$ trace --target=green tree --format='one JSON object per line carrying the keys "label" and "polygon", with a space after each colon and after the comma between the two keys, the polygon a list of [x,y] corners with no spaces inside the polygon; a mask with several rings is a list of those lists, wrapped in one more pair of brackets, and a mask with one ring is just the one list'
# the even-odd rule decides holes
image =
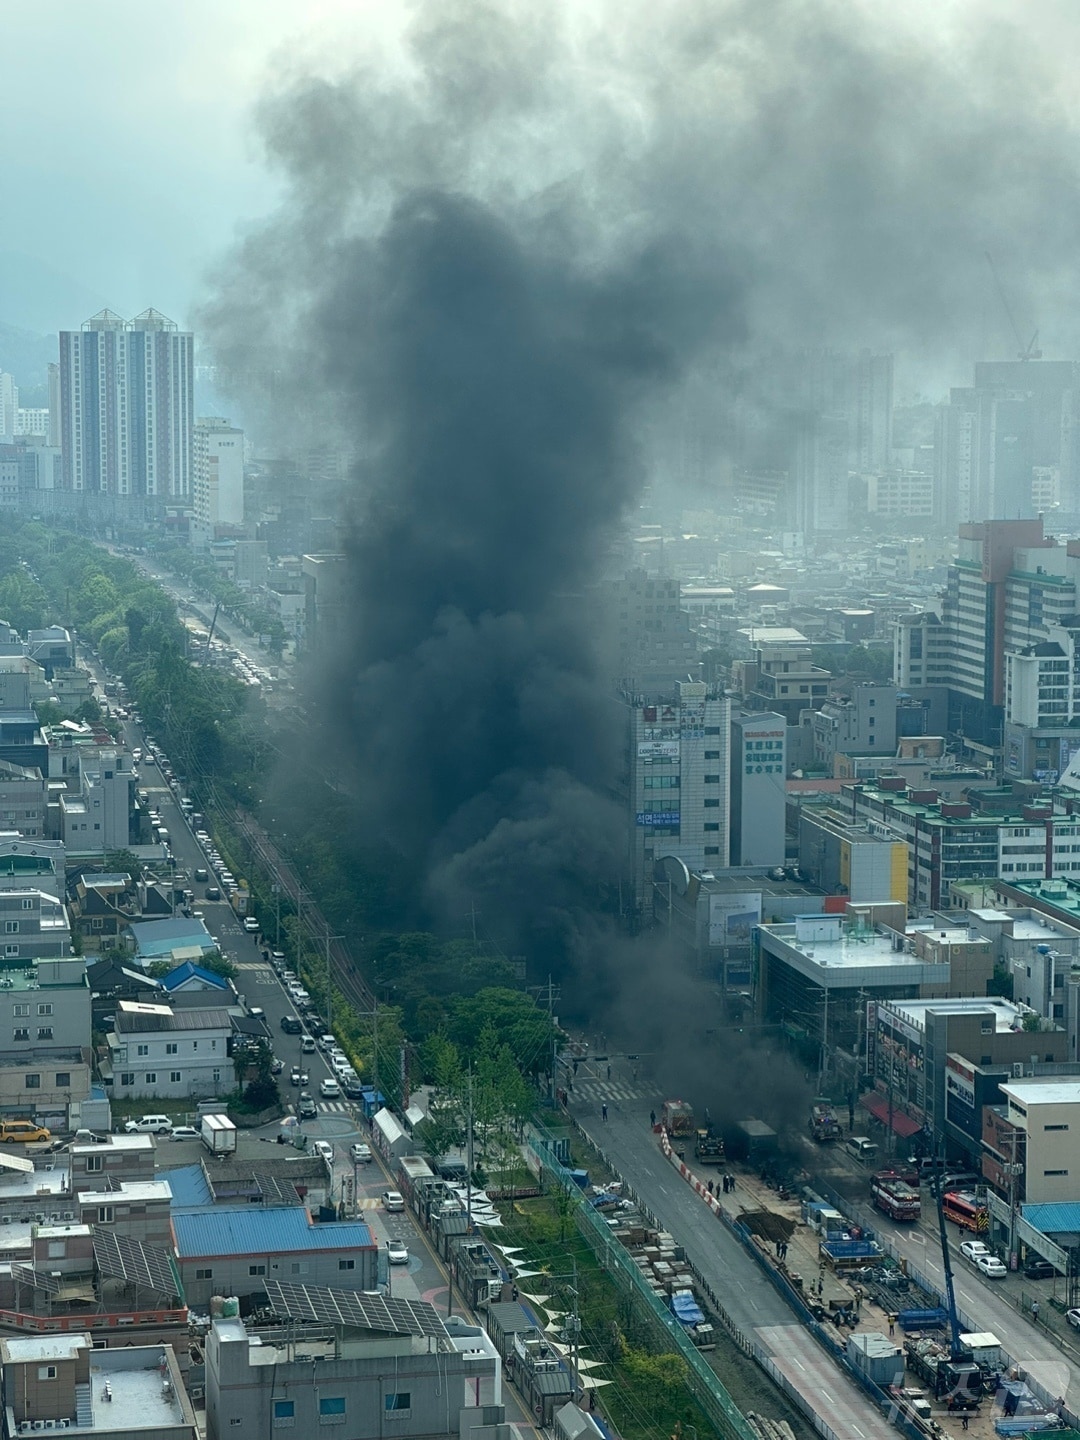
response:
{"label": "green tree", "polygon": [[104,862],[104,872],[112,874],[127,874],[132,884],[136,884],[142,875],[143,865],[139,858],[128,848],[107,853]]}
{"label": "green tree", "polygon": [[450,1151],[461,1145],[464,1139],[466,1101],[465,1097],[466,1081],[457,1048],[442,1035],[431,1035],[422,1048],[422,1061],[425,1073],[432,1087],[428,1116],[417,1128],[416,1134],[423,1154],[436,1164]]}
{"label": "green tree", "polygon": [[229,958],[215,950],[206,953],[199,962],[202,967],[225,979],[234,979],[238,972],[236,966]]}

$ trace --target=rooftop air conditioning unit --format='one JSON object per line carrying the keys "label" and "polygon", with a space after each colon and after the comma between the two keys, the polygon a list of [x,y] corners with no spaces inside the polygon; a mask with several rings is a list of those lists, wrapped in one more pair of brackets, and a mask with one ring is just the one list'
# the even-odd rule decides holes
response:
{"label": "rooftop air conditioning unit", "polygon": [[1013,1062],[1011,1068],[1013,1078],[1022,1078],[1024,1074],[1024,1067],[1023,1062]]}

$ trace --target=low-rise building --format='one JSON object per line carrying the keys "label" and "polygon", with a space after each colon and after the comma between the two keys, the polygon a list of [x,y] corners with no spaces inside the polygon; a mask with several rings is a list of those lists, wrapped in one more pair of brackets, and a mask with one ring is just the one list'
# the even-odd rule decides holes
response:
{"label": "low-rise building", "polygon": [[278,1205],[267,1207],[245,1204],[235,1207],[218,1206],[209,1210],[179,1213],[172,1218],[179,1268],[189,1305],[205,1307],[213,1294],[242,1297],[263,1292],[271,1279],[292,1285],[367,1290],[375,1289],[378,1282],[378,1247],[368,1226],[360,1221],[315,1222],[307,1209],[297,1206]]}
{"label": "low-rise building", "polygon": [[1021,1200],[1025,1203],[1075,1202],[1080,1178],[1080,1078],[1011,1079],[1000,1086],[1007,1103],[1007,1120],[1023,1136],[1022,1151],[1023,1164]]}
{"label": "low-rise building", "polygon": [[170,1216],[171,1190],[167,1180],[137,1180],[118,1182],[107,1190],[94,1187],[75,1193],[75,1207],[79,1223],[90,1226],[108,1226],[113,1234],[128,1237],[158,1249],[169,1247],[172,1241]]}
{"label": "low-rise building", "polygon": [[47,783],[39,768],[0,761],[0,830],[11,830],[28,840],[41,839],[45,834],[48,799]]}
{"label": "low-rise building", "polygon": [[948,984],[950,970],[944,957],[916,954],[914,942],[901,931],[877,927],[857,917],[850,919],[834,914],[803,914],[788,922],[761,925],[758,930],[757,1003],[759,1015],[804,1037],[809,1053],[838,1049],[861,1054],[867,1044],[866,1019],[868,1001],[918,997],[924,985]]}
{"label": "low-rise building", "polygon": [[70,952],[70,926],[65,906],[56,897],[45,891],[34,888],[0,888],[0,943],[3,949],[0,964],[16,966],[38,958],[67,956]]}
{"label": "low-rise building", "polygon": [[95,1349],[89,1333],[0,1338],[0,1368],[4,1410],[4,1440],[15,1440],[42,1429],[61,1429],[71,1436],[91,1436],[98,1440],[198,1440],[197,1422],[171,1345],[134,1346],[112,1349]]}
{"label": "low-rise building", "polygon": [[113,1097],[178,1098],[216,1095],[233,1083],[228,1049],[233,1023],[225,1008],[174,1008],[167,1005],[123,1000],[117,1003],[115,1028],[108,1036],[109,1056],[102,1066]]}
{"label": "low-rise building", "polygon": [[979,1162],[981,1147],[964,1128],[949,1122],[947,1108],[948,1072],[959,1073],[949,1057],[960,1057],[984,1069],[1028,1063],[1034,1055],[1041,1063],[1056,1064],[1068,1059],[1066,1031],[1051,1027],[1035,1013],[999,996],[899,1000],[876,1003],[873,1033],[873,1069],[877,1088],[861,1097],[864,1107],[885,1124],[891,1123],[901,1136],[923,1131],[928,1151],[945,1145],[964,1150],[973,1162]]}
{"label": "low-rise building", "polygon": [[254,1330],[238,1319],[215,1320],[206,1345],[207,1440],[225,1440],[237,1432],[266,1436],[283,1427],[310,1433],[326,1425],[347,1426],[345,1433],[360,1440],[380,1440],[389,1433],[407,1437],[457,1437],[477,1432],[501,1434],[503,1420],[500,1358],[483,1331],[456,1319],[444,1320],[428,1302],[385,1298],[348,1291],[271,1281],[267,1284],[270,1306],[282,1323]]}

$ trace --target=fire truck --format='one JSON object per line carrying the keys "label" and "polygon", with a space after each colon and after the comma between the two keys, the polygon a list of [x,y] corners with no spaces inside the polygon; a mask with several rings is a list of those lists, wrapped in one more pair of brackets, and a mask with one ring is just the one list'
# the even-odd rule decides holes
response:
{"label": "fire truck", "polygon": [[872,1202],[875,1207],[894,1220],[906,1222],[916,1222],[921,1216],[921,1193],[892,1172],[883,1171],[874,1175],[871,1181]]}
{"label": "fire truck", "polygon": [[662,1107],[662,1123],[669,1136],[688,1136],[694,1133],[694,1117],[692,1108],[687,1102],[680,1100],[666,1100]]}

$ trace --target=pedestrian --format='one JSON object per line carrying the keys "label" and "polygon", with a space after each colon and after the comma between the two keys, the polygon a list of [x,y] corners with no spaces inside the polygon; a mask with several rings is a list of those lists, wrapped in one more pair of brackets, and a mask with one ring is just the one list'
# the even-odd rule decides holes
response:
{"label": "pedestrian", "polygon": [[969,1417],[967,1412],[965,1411],[962,1416],[962,1427],[963,1431],[967,1432],[969,1427]]}
{"label": "pedestrian", "polygon": [[714,1191],[714,1182],[710,1179],[707,1186],[709,1195],[713,1197]]}
{"label": "pedestrian", "polygon": [[512,1299],[515,1303],[519,1298],[519,1291],[518,1287],[515,1283],[512,1287]]}
{"label": "pedestrian", "polygon": [[579,1062],[578,1058],[573,1058],[572,1065],[573,1073],[576,1077],[578,1070]]}
{"label": "pedestrian", "polygon": [[601,1109],[603,1122],[607,1123],[608,1115],[608,1106],[606,1102],[603,1102]]}
{"label": "pedestrian", "polygon": [[650,1111],[650,1128],[655,1129],[657,1121],[655,1109]]}
{"label": "pedestrian", "polygon": [[1037,1300],[1033,1300],[1031,1306],[1031,1314],[1033,1323],[1037,1324],[1039,1319],[1039,1312],[1040,1314],[1039,1303]]}
{"label": "pedestrian", "polygon": [[896,1316],[892,1314],[889,1314],[888,1319],[888,1333],[890,1337],[894,1336]]}
{"label": "pedestrian", "polygon": [[609,1062],[606,1068],[606,1077],[609,1082],[611,1079],[611,1066]]}

